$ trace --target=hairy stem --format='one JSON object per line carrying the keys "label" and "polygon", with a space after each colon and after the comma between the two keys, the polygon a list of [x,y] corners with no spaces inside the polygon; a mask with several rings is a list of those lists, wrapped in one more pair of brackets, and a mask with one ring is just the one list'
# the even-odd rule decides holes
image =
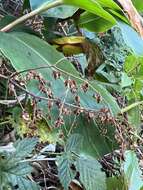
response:
{"label": "hairy stem", "polygon": [[56,7],[63,4],[63,0],[56,0],[56,1],[46,4],[43,5],[36,9],[25,15],[24,15],[11,23],[6,26],[0,30],[2,32],[6,32],[8,31],[17,25],[27,20],[28,19],[29,19],[35,16],[36,15],[37,15],[48,10],[48,9]]}

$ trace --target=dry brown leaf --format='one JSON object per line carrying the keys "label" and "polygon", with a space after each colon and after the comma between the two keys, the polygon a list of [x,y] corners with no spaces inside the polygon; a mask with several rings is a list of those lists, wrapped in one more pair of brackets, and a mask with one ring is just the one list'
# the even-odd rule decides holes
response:
{"label": "dry brown leaf", "polygon": [[128,18],[130,21],[132,25],[140,35],[143,39],[143,19],[134,6],[131,0],[117,0],[121,5],[123,8],[125,13],[127,14]]}

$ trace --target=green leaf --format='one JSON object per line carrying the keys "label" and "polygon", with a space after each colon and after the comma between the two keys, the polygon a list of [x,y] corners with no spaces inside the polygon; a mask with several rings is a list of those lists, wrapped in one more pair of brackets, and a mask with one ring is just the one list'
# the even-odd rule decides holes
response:
{"label": "green leaf", "polygon": [[120,176],[121,177],[110,177],[106,179],[107,186],[107,190],[127,190],[128,186],[127,188],[127,183],[125,181],[124,177]]}
{"label": "green leaf", "polygon": [[65,153],[60,157],[59,157],[57,161],[58,169],[58,175],[62,185],[63,185],[64,189],[66,190],[70,189],[68,188],[69,186],[71,181],[75,178],[76,174],[71,168],[71,167],[73,163],[72,156],[71,158],[71,153],[67,152],[69,153]]}
{"label": "green leaf", "polygon": [[132,77],[128,77],[128,75],[124,72],[122,72],[121,79],[121,87],[123,88],[131,86],[133,83],[132,79],[130,78]]}
{"label": "green leaf", "polygon": [[29,0],[24,0],[23,6],[23,10],[30,8],[30,4]]}
{"label": "green leaf", "polygon": [[32,190],[40,190],[41,188],[34,182],[32,182],[24,178],[20,177],[17,178],[17,182],[19,189],[20,190],[29,190],[27,189]]}
{"label": "green leaf", "polygon": [[143,4],[142,0],[132,0],[132,1],[134,5],[138,11],[143,12]]}
{"label": "green leaf", "polygon": [[68,5],[72,5],[85,10],[89,12],[97,15],[105,19],[106,20],[107,20],[114,24],[116,23],[116,21],[114,17],[102,8],[102,7],[97,1],[87,0],[63,0],[64,3]]}
{"label": "green leaf", "polygon": [[86,190],[94,190],[92,189],[101,190],[106,190],[106,180],[105,173],[101,171],[101,166],[99,162],[95,159],[91,157],[88,157],[80,156],[76,163],[76,168],[77,170],[80,174],[80,180],[83,185],[84,186]]}
{"label": "green leaf", "polygon": [[112,0],[97,0],[98,4],[99,3],[104,7],[113,9],[117,10],[121,10],[121,8]]}
{"label": "green leaf", "polygon": [[[56,51],[54,47],[50,46],[49,44],[38,38],[34,36],[24,33],[12,33],[8,34],[0,33],[0,48],[7,58],[9,58],[13,67],[17,70],[15,71],[21,71],[26,69],[30,69],[42,67],[42,66],[46,67],[50,67],[50,68],[39,69],[38,71],[42,76],[45,80],[50,81],[52,89],[53,92],[55,96],[58,96],[58,98],[63,98],[64,94],[64,93],[66,89],[64,85],[64,80],[61,76],[61,80],[55,80],[52,74],[54,70],[50,66],[59,62],[58,66],[64,71],[68,72],[73,73],[78,76],[78,74],[70,62],[66,60],[62,54]],[[39,94],[38,84],[33,80],[31,81],[30,81],[27,88],[34,94],[38,94],[42,96],[44,96],[43,94]],[[45,101],[43,105],[41,102],[41,106],[43,110],[44,113],[45,111]],[[5,42],[7,41],[12,41],[9,45]],[[46,110],[47,108],[47,103],[46,105]],[[4,36],[4,40],[3,42],[3,38]]]}
{"label": "green leaf", "polygon": [[127,56],[127,57],[125,61],[124,66],[123,66],[126,73],[128,74],[132,73],[131,74],[135,72],[136,72],[136,68],[139,67],[140,63],[140,58],[134,55],[131,55]]}
{"label": "green leaf", "polygon": [[8,169],[8,172],[17,176],[25,176],[32,172],[32,168],[29,164],[25,163],[17,163],[19,164],[12,165],[11,168]]}
{"label": "green leaf", "polygon": [[143,57],[138,57],[134,55],[129,55],[126,59],[124,66],[124,70],[128,73],[127,74],[135,78],[136,79],[142,79],[143,73]]}
{"label": "green leaf", "polygon": [[111,9],[110,8],[109,13],[115,17],[116,18],[117,18],[122,21],[128,24],[129,24],[129,22],[127,18],[127,16],[126,18],[122,11],[117,12],[117,11]]}
{"label": "green leaf", "polygon": [[115,99],[115,98],[112,97],[109,93],[103,86],[99,85],[99,82],[95,81],[94,82],[90,82],[90,83],[93,87],[93,90],[95,87],[96,92],[99,92],[108,108],[111,110],[111,114],[115,116],[119,113],[120,113],[120,109]]}
{"label": "green leaf", "polygon": [[137,157],[135,153],[136,152],[130,151],[126,151],[125,156],[125,162],[123,164],[123,168],[126,180],[127,180],[128,186],[128,190],[140,190],[143,186],[142,176],[142,172],[140,168],[139,169],[139,165]]}
{"label": "green leaf", "polygon": [[[42,14],[47,17],[51,17],[62,18],[62,19],[72,16],[77,10],[77,8],[71,6],[64,5],[60,6],[59,6],[55,8],[53,8]],[[45,4],[53,2],[55,0],[50,1],[52,0],[30,0],[30,4],[33,10],[34,9],[35,9]]]}
{"label": "green leaf", "polygon": [[3,184],[4,187],[8,185],[9,184],[11,184],[13,188],[18,184],[19,190],[25,190],[29,189],[34,190],[40,190],[40,187],[34,182],[32,182],[27,179],[26,180],[26,175],[27,175],[31,174],[32,168],[27,162],[20,162],[20,160],[13,156],[15,155],[14,154],[7,156],[3,159],[0,160],[0,188]]}
{"label": "green leaf", "polygon": [[79,153],[81,148],[83,144],[83,140],[84,140],[82,135],[78,134],[74,134],[69,137],[65,148],[65,152],[69,152],[68,151],[74,152],[78,154]]}
{"label": "green leaf", "polygon": [[91,13],[86,12],[84,13],[80,16],[79,22],[78,20],[79,27],[85,28],[91,31],[98,32],[104,32],[111,28],[114,24],[109,21],[106,20],[101,17],[95,15]]}
{"label": "green leaf", "polygon": [[25,157],[27,156],[32,152],[36,145],[38,141],[38,139],[36,138],[26,138],[20,141],[21,140],[19,140],[15,142],[14,147],[16,148],[16,152],[15,153],[16,157]]}
{"label": "green leaf", "polygon": [[[81,116],[77,118],[76,125],[79,127],[75,127],[75,128],[72,132],[72,134],[78,134],[82,135],[83,139],[83,145],[82,145],[80,150],[80,154],[89,155],[91,156],[99,159],[106,154],[107,154],[118,148],[114,136],[115,128],[110,125],[102,125],[95,122],[97,121],[92,121],[92,118],[89,122],[85,117]],[[107,134],[105,135],[102,134],[101,130],[107,130]]]}
{"label": "green leaf", "polygon": [[[82,78],[80,78],[78,73],[71,63],[60,53],[55,50],[55,48],[50,45],[37,37],[32,35],[20,32],[6,33],[0,32],[0,48],[3,53],[11,62],[16,71],[21,71],[27,69],[31,69],[48,66],[50,67],[55,64],[58,63],[56,66],[62,73],[67,73],[66,78],[69,74],[77,83],[79,87],[84,81]],[[119,113],[120,109],[116,101],[111,95],[104,87],[100,85],[98,81],[93,81],[95,82],[90,82],[90,86],[91,92],[85,94],[84,92],[84,97],[89,97],[86,99],[87,105],[83,100],[81,105],[87,109],[92,108],[96,109],[97,105],[94,98],[93,100],[93,93],[97,92],[102,96],[103,100],[104,106],[108,106],[114,116]],[[50,68],[45,68],[43,69],[39,69],[38,71],[42,76],[45,80],[50,81],[52,90],[55,97],[63,99],[66,88],[63,82],[65,78],[61,77],[61,80],[55,80],[52,74],[53,70]],[[30,91],[30,92],[35,94],[39,94],[38,83],[33,80],[29,82],[27,87]],[[41,103],[42,108],[44,113],[47,108],[47,105]],[[69,94],[69,102],[73,101],[73,99]],[[40,95],[43,96],[43,94]]]}
{"label": "green leaf", "polygon": [[136,31],[130,26],[122,22],[118,21],[118,25],[121,30],[123,37],[124,40],[128,47],[131,48],[131,49],[135,55],[139,56],[143,56],[143,41],[142,39]]}
{"label": "green leaf", "polygon": [[[140,130],[141,122],[141,117],[140,106],[136,106],[136,107],[128,111],[128,120],[132,127],[133,126],[138,132]],[[135,101],[134,99],[133,104]]]}

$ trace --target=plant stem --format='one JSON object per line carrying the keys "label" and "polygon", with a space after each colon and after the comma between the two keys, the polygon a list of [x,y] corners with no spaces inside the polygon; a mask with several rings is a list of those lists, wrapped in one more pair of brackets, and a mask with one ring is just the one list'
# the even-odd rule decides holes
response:
{"label": "plant stem", "polygon": [[135,107],[136,107],[143,104],[143,101],[138,101],[140,102],[136,102],[122,109],[121,110],[121,114],[125,113],[126,112],[127,112]]}
{"label": "plant stem", "polygon": [[56,0],[56,1],[46,4],[43,5],[36,9],[25,15],[24,15],[11,23],[6,26],[0,30],[2,32],[6,32],[13,28],[15,26],[27,20],[28,19],[29,19],[35,16],[36,15],[37,15],[48,10],[48,9],[56,7],[63,4],[63,0]]}
{"label": "plant stem", "polygon": [[12,120],[9,120],[7,121],[2,122],[1,121],[0,126],[8,124],[12,122]]}
{"label": "plant stem", "polygon": [[[56,161],[56,160],[55,156],[54,158],[49,158],[35,159],[27,159],[19,161],[19,163],[28,162],[34,162],[38,161],[36,162],[43,161]],[[60,155],[61,155],[61,154],[60,153]]]}

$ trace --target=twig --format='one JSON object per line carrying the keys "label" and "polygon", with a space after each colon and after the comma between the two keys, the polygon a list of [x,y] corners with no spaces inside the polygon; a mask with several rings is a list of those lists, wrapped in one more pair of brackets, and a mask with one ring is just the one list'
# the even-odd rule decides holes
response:
{"label": "twig", "polygon": [[[62,62],[62,61],[67,59],[68,58],[64,57],[62,58],[55,63],[56,64],[51,65],[47,65],[39,67],[27,69],[17,72],[14,73],[9,77],[10,79],[21,74],[26,72],[38,70],[43,69],[45,69],[48,68],[46,69],[51,68],[57,66],[58,64]],[[2,76],[3,78],[3,75]]]}
{"label": "twig", "polygon": [[[27,72],[31,70],[36,70],[45,68],[49,68],[52,67],[65,74],[72,77],[77,79],[83,82],[84,82],[88,83],[89,86],[95,91],[97,90],[86,80],[74,75],[63,70],[57,67],[57,64],[62,60],[64,59],[61,59],[60,61],[53,65],[49,66],[45,66],[37,68],[24,70],[25,71],[21,71],[17,73],[16,73],[10,77],[12,77],[13,77],[18,74],[25,72]],[[49,98],[38,96],[30,92],[24,88],[19,85],[19,84],[14,81],[10,79],[9,82],[10,82],[15,85],[22,90],[31,96],[35,98],[40,100],[51,101],[57,102],[59,100],[56,98]],[[135,107],[136,107],[143,104],[143,101],[138,101],[140,102],[136,102],[124,108],[122,108],[119,114],[123,114],[123,113],[127,112]],[[94,109],[88,109],[72,104],[65,102],[64,104],[71,107],[85,111],[98,112]],[[9,78],[9,77],[5,76],[1,74],[0,73],[0,78],[3,78],[8,80]]]}
{"label": "twig", "polygon": [[11,106],[15,105],[15,103],[16,105],[18,101],[20,101],[20,102],[24,100],[26,95],[25,94],[21,94],[23,95],[17,96],[17,98],[18,100],[0,100],[0,104]]}
{"label": "twig", "polygon": [[2,32],[6,32],[8,31],[17,25],[37,15],[43,12],[48,10],[49,9],[56,7],[63,4],[63,1],[61,0],[57,0],[53,2],[47,4],[47,3],[44,4],[38,8],[29,13],[25,15],[24,15],[11,23],[6,26],[0,30]]}
{"label": "twig", "polygon": [[0,78],[3,78],[7,80],[9,78],[7,76],[0,74]]}
{"label": "twig", "polygon": [[9,124],[13,121],[11,120],[6,121],[2,122],[1,121],[0,126],[4,125]]}
{"label": "twig", "polygon": [[[10,80],[11,83],[16,86],[22,90],[26,93],[35,98],[40,100],[51,101],[57,102],[59,99],[57,98],[49,98],[41,96],[38,96],[30,92],[24,88],[22,87],[14,81]],[[84,111],[88,111],[95,112],[96,114],[97,110],[95,109],[89,109],[82,107],[72,104],[65,102],[64,101],[64,105],[75,108],[75,109],[79,109]]]}
{"label": "twig", "polygon": [[[65,96],[62,102],[62,104],[60,108],[59,118],[60,117],[62,116],[63,108],[65,104],[66,100],[69,90],[69,86],[68,85],[66,92],[65,91]],[[70,79],[69,77],[68,80]]]}
{"label": "twig", "polygon": [[28,162],[33,162],[46,161],[56,161],[56,158],[43,158],[41,159],[27,159],[19,161],[19,163]]}
{"label": "twig", "polygon": [[21,102],[18,97],[15,89],[13,89],[14,95],[22,110],[24,113],[25,110],[22,104],[21,103]]}

